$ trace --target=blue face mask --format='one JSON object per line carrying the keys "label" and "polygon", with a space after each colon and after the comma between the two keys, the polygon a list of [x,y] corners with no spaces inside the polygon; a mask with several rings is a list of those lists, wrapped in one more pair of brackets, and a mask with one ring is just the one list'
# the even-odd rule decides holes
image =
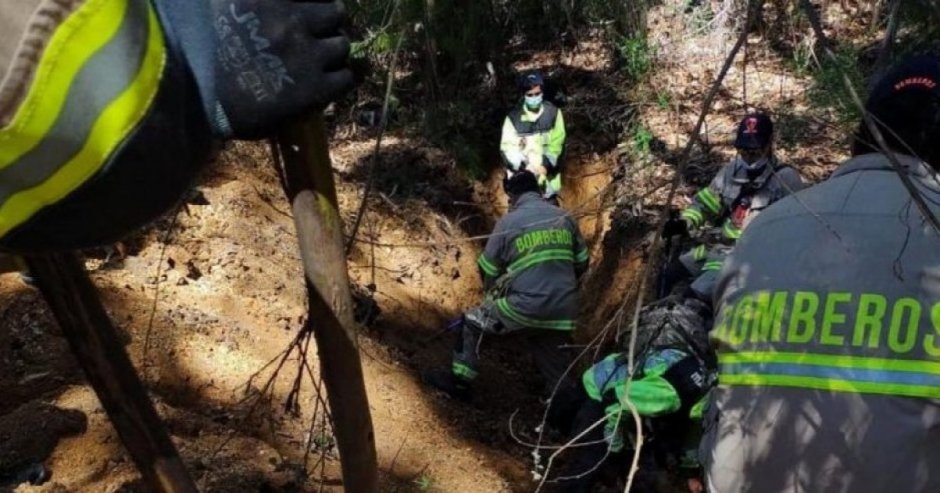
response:
{"label": "blue face mask", "polygon": [[540,94],[535,96],[524,96],[525,102],[525,106],[529,109],[533,110],[538,109],[542,104],[543,100],[543,96],[544,95]]}

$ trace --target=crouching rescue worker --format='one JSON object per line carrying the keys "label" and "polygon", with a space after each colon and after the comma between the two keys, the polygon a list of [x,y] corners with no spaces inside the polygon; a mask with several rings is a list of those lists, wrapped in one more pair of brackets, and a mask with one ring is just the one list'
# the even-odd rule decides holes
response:
{"label": "crouching rescue worker", "polygon": [[587,370],[583,376],[584,399],[576,418],[572,434],[575,444],[570,450],[568,466],[556,481],[563,492],[592,492],[599,472],[607,465],[625,466],[633,459],[622,452],[630,450],[635,427],[627,401],[632,402],[643,421],[645,443],[641,455],[641,466],[633,492],[661,492],[665,474],[680,475],[691,493],[702,492],[701,469],[697,458],[705,396],[716,380],[714,355],[708,346],[706,327],[710,322],[710,308],[697,299],[670,297],[642,309],[633,377],[628,387],[630,372],[628,353],[611,354]]}
{"label": "crouching rescue worker", "polygon": [[[911,197],[914,192],[933,217],[940,217],[940,55],[907,57],[876,82],[865,107],[887,143],[887,152],[878,146],[864,122],[857,131],[852,154],[826,181],[782,200],[761,214],[748,228],[729,257],[718,281],[716,323],[712,335],[717,347],[721,377],[706,415],[702,455],[709,492],[940,492],[940,236]],[[901,166],[898,170],[883,151],[891,154]],[[901,177],[909,179],[913,192],[904,186]]]}
{"label": "crouching rescue worker", "polygon": [[578,281],[588,267],[589,253],[575,221],[560,209],[541,199],[536,177],[528,171],[520,171],[504,182],[505,189],[510,198],[510,211],[498,221],[478,262],[487,296],[483,304],[466,312],[457,327],[458,334],[451,369],[426,372],[424,376],[427,383],[458,399],[467,400],[470,396],[470,384],[477,376],[478,351],[483,334],[501,335],[523,330],[522,349],[534,359],[545,385],[545,397],[550,397],[557,383],[561,382],[549,408],[553,424],[560,424],[573,409],[578,390],[572,379],[564,376],[575,354],[569,347],[578,311]]}
{"label": "crouching rescue worker", "polygon": [[352,74],[346,67],[348,41],[340,31],[345,13],[340,1],[238,0],[20,0],[0,2],[0,249],[12,252],[67,250],[109,244],[160,215],[178,201],[207,160],[212,142],[232,138],[261,138],[278,124],[337,98],[353,85]]}
{"label": "crouching rescue worker", "polygon": [[664,236],[685,235],[695,231],[697,245],[684,253],[666,271],[663,290],[668,295],[674,286],[685,281],[692,281],[690,294],[711,301],[715,279],[724,259],[744,229],[759,212],[778,200],[805,187],[797,171],[778,162],[773,152],[773,122],[765,113],[747,115],[739,123],[734,144],[738,154],[732,162],[722,168],[706,188],[701,189],[693,196],[691,205],[682,211],[680,217],[669,220],[663,231]]}
{"label": "crouching rescue worker", "polygon": [[508,177],[521,170],[528,170],[537,176],[544,198],[558,206],[557,194],[561,189],[561,157],[564,149],[566,133],[562,111],[552,103],[544,99],[543,87],[545,83],[543,76],[537,71],[524,75],[520,83],[524,94],[522,104],[511,111],[504,121],[500,149],[507,167]]}

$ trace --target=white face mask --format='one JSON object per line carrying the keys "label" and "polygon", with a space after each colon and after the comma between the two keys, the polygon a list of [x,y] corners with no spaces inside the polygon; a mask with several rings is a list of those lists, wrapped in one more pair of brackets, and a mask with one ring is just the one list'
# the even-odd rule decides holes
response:
{"label": "white face mask", "polygon": [[528,109],[534,110],[540,107],[543,101],[543,96],[544,95],[540,94],[535,96],[525,96],[525,104]]}

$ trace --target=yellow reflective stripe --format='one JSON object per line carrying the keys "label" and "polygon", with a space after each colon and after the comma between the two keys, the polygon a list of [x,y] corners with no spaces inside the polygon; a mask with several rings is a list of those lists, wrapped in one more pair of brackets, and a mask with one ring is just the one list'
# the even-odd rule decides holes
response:
{"label": "yellow reflective stripe", "polygon": [[713,214],[717,214],[720,210],[720,203],[718,199],[714,194],[709,188],[704,188],[697,193],[696,196]]}
{"label": "yellow reflective stripe", "polygon": [[478,374],[478,372],[469,366],[464,363],[457,361],[452,361],[452,373],[456,376],[461,378],[465,380],[472,380],[476,378]]}
{"label": "yellow reflective stripe", "polygon": [[65,20],[55,31],[44,51],[32,83],[22,103],[8,126],[0,130],[0,169],[9,165],[42,140],[55,121],[68,94],[68,90],[79,71],[92,55],[109,41],[119,29],[127,7],[127,0],[88,0]]}
{"label": "yellow reflective stripe", "polygon": [[720,370],[720,383],[727,385],[759,385],[795,387],[854,393],[866,393],[934,398],[940,396],[940,362],[925,360],[908,360],[841,355],[787,352],[741,352],[719,355]]}
{"label": "yellow reflective stripe", "polygon": [[586,248],[581,250],[575,255],[575,261],[579,263],[587,262],[589,259],[589,253],[587,249]]}
{"label": "yellow reflective stripe", "polygon": [[[131,132],[147,113],[157,92],[165,63],[165,47],[162,32],[155,12],[147,1],[148,21],[149,29],[146,50],[139,70],[131,84],[116,98],[109,103],[97,118],[81,150],[40,185],[16,194],[0,206],[0,236],[4,235],[47,205],[57,202],[76,189],[99,170],[105,163],[113,152]],[[107,0],[95,4],[103,4],[96,14],[114,23],[114,29],[108,31],[112,36],[122,23],[129,1]],[[83,29],[69,43],[77,43],[85,35],[93,42],[98,42],[97,33],[84,33],[96,25],[90,18],[87,25],[79,25]],[[65,56],[74,51],[79,58],[88,48],[78,46],[71,45],[60,49],[67,49]],[[54,111],[44,102],[34,104],[41,106],[40,111]],[[33,134],[24,134],[21,139],[32,140]],[[67,86],[50,89],[69,92]],[[16,153],[0,155],[0,160]],[[2,161],[5,167],[14,161]],[[103,42],[107,42],[111,37],[104,37]]]}
{"label": "yellow reflective stripe", "polygon": [[899,384],[888,384],[873,382],[864,382],[841,380],[827,378],[800,376],[749,374],[731,374],[721,373],[719,377],[719,384],[724,385],[755,386],[773,386],[792,387],[850,393],[860,393],[930,398],[940,398],[940,387],[934,386]]}
{"label": "yellow reflective stripe", "polygon": [[723,364],[762,363],[780,363],[829,366],[843,368],[852,368],[876,370],[918,372],[940,375],[940,362],[934,361],[896,359],[853,356],[849,355],[831,355],[811,353],[783,352],[752,352],[723,353],[719,355],[719,362]]}
{"label": "yellow reflective stripe", "polygon": [[499,269],[491,262],[486,258],[485,254],[481,254],[478,258],[478,264],[484,272],[488,275],[493,276],[497,276],[499,273]]}
{"label": "yellow reflective stripe", "polygon": [[702,268],[705,271],[720,271],[722,266],[722,261],[709,261],[704,264]]}
{"label": "yellow reflective stripe", "polygon": [[573,320],[537,320],[520,314],[511,306],[506,298],[501,298],[496,301],[497,307],[506,317],[525,327],[558,330],[572,330],[576,327]]}
{"label": "yellow reflective stripe", "polygon": [[526,269],[534,265],[550,261],[559,261],[574,262],[574,255],[572,251],[568,249],[550,249],[528,254],[510,264],[507,270],[511,273]]}
{"label": "yellow reflective stripe", "polygon": [[707,255],[706,247],[703,243],[694,248],[692,254],[695,261],[704,259]]}
{"label": "yellow reflective stripe", "polygon": [[724,224],[723,228],[723,232],[726,237],[730,239],[737,239],[742,235],[742,231],[733,225],[733,223],[729,220]]}
{"label": "yellow reflective stripe", "polygon": [[693,226],[698,226],[702,224],[704,220],[704,218],[700,211],[693,208],[688,208],[682,211],[681,216],[691,221]]}

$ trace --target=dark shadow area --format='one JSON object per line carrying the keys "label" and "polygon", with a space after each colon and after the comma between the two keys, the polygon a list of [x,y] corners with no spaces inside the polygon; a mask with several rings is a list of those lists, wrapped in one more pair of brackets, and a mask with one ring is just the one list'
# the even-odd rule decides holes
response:
{"label": "dark shadow area", "polygon": [[37,400],[31,400],[12,411],[0,416],[0,491],[11,491],[19,484],[37,476],[33,470],[47,459],[62,438],[85,433],[88,418],[81,411],[59,408]]}
{"label": "dark shadow area", "polygon": [[490,226],[484,210],[474,203],[473,191],[469,183],[445,154],[401,144],[383,146],[379,157],[374,166],[371,152],[354,164],[348,174],[341,175],[345,179],[357,182],[365,186],[371,180],[374,186],[371,203],[394,214],[403,216],[408,221],[421,219],[410,201],[420,201],[420,206],[427,206],[448,218],[467,235],[474,236],[489,233]]}
{"label": "dark shadow area", "polygon": [[[529,355],[519,350],[518,334],[485,337],[480,349],[479,377],[474,381],[472,399],[468,403],[453,400],[426,385],[422,386],[426,398],[454,434],[473,443],[503,451],[520,459],[519,463],[503,463],[494,458],[489,463],[512,485],[514,491],[532,491],[531,475],[517,466],[520,462],[529,468],[528,456],[530,449],[515,441],[509,429],[509,421],[513,414],[513,431],[518,438],[533,443],[537,440],[538,434],[535,429],[541,421],[544,408],[538,397],[542,390],[542,384],[535,366]],[[377,340],[389,348],[397,361],[408,369],[419,383],[421,371],[437,368],[450,368],[453,345],[456,335],[448,332],[416,331],[417,327],[404,325],[394,319],[380,317],[371,333],[379,335]],[[545,436],[558,440],[559,436],[549,434]],[[409,333],[414,335],[410,337],[401,336]]]}
{"label": "dark shadow area", "polygon": [[64,386],[82,380],[81,371],[69,352],[69,348],[38,290],[24,285],[0,298],[0,371],[0,393],[4,398],[0,400],[0,415],[10,412],[25,403],[37,399],[53,399],[64,390]]}

